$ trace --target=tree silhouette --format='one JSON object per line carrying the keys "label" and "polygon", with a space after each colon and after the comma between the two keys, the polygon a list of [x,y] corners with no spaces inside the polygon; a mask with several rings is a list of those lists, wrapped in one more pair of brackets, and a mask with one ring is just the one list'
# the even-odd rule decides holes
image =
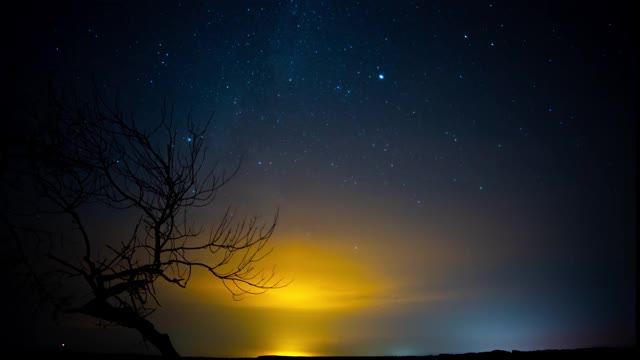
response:
{"label": "tree silhouette", "polygon": [[[27,189],[19,199],[19,211],[3,214],[2,220],[22,262],[42,292],[63,313],[78,313],[88,315],[102,322],[135,329],[164,356],[179,357],[168,336],[158,331],[147,317],[159,306],[155,285],[158,280],[185,288],[194,270],[199,268],[221,281],[235,299],[245,294],[256,294],[286,285],[274,277],[273,271],[265,271],[255,265],[272,251],[267,245],[276,225],[277,213],[273,221],[262,225],[255,217],[236,220],[228,207],[211,227],[196,226],[188,211],[212,205],[218,192],[238,171],[240,164],[228,175],[205,159],[208,121],[200,127],[189,116],[185,119],[186,131],[179,132],[172,110],[163,105],[159,122],[153,128],[145,129],[124,115],[117,102],[111,107],[99,95],[88,101],[66,101],[63,97],[51,95],[46,114],[36,123],[37,131],[23,146],[27,161],[18,164],[20,176],[13,176],[12,189]],[[87,225],[88,213],[100,205],[137,218],[127,237],[102,243]],[[56,290],[67,281],[75,283],[74,294],[61,294]],[[65,229],[60,219],[71,219],[72,229]]]}

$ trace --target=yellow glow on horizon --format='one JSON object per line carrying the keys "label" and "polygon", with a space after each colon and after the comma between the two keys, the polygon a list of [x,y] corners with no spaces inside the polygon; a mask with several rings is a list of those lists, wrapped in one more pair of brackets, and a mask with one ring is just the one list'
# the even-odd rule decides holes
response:
{"label": "yellow glow on horizon", "polygon": [[261,355],[289,356],[290,357],[304,357],[319,356],[324,355],[313,351],[313,349],[317,349],[319,342],[330,336],[322,324],[316,323],[314,329],[302,329],[291,321],[286,321],[274,329],[273,336],[270,337],[270,344],[266,348],[271,350],[264,351]]}
{"label": "yellow glow on horizon", "polygon": [[291,281],[287,286],[269,291],[257,296],[246,296],[240,301],[234,302],[227,291],[220,282],[213,279],[207,274],[195,274],[189,289],[198,292],[197,297],[211,303],[221,303],[232,306],[244,306],[279,309],[296,310],[331,311],[353,310],[366,307],[383,289],[386,282],[370,272],[372,268],[352,247],[327,246],[326,244],[322,247],[311,244],[297,244],[292,241],[283,246],[280,246],[261,263],[266,271],[275,265],[276,278],[282,279],[284,283]]}
{"label": "yellow glow on horizon", "polygon": [[313,310],[322,310],[354,309],[366,307],[379,290],[381,279],[375,279],[370,269],[352,248],[338,248],[328,249],[310,245],[289,244],[277,249],[269,260],[277,265],[278,273],[286,278],[290,277],[293,281],[286,287],[270,291],[258,297],[249,297],[242,301],[248,305],[260,307]]}
{"label": "yellow glow on horizon", "polygon": [[[376,329],[365,324],[359,326],[359,319],[366,319],[374,314],[389,313],[417,304],[443,301],[453,295],[447,292],[434,292],[416,291],[411,285],[416,275],[409,264],[420,260],[434,266],[429,276],[443,275],[448,252],[427,252],[410,249],[396,248],[392,252],[384,248],[369,246],[354,247],[352,241],[347,240],[297,239],[293,237],[284,237],[271,254],[257,265],[268,271],[275,265],[276,278],[292,281],[287,287],[271,290],[257,296],[246,295],[241,301],[234,301],[220,281],[203,272],[194,273],[185,295],[182,289],[170,288],[171,299],[177,304],[184,304],[184,299],[190,300],[193,306],[181,307],[181,311],[188,313],[198,321],[201,329],[219,326],[228,326],[230,333],[246,334],[252,345],[248,345],[241,341],[230,343],[225,350],[224,356],[258,357],[270,355],[296,357],[335,356],[335,346],[340,340],[357,342],[373,335]],[[405,259],[394,267],[389,258],[401,256]],[[201,353],[206,354],[213,350],[203,349]],[[171,327],[176,322],[167,322]]]}
{"label": "yellow glow on horizon", "polygon": [[271,290],[257,296],[245,296],[241,301],[233,301],[229,293],[220,282],[204,273],[195,274],[187,291],[192,292],[193,296],[186,296],[201,303],[222,309],[229,314],[233,314],[244,323],[239,326],[250,334],[261,334],[260,347],[248,349],[239,355],[250,357],[265,355],[300,357],[322,356],[327,354],[323,352],[327,345],[333,342],[340,325],[344,319],[379,304],[389,287],[389,282],[372,272],[376,267],[351,246],[327,243],[319,244],[289,241],[279,247],[260,263],[267,269],[271,269],[271,265],[276,265],[276,277],[293,281],[285,287]]}
{"label": "yellow glow on horizon", "polygon": [[316,356],[316,355],[311,353],[300,351],[288,351],[284,350],[286,351],[279,351],[267,352],[266,356],[277,356],[296,357],[305,357]]}

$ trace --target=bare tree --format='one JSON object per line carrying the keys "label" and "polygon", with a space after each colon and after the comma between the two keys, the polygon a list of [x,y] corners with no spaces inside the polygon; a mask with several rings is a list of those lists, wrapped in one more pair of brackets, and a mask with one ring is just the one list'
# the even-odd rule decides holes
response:
{"label": "bare tree", "polygon": [[[37,226],[31,221],[21,221],[19,216],[3,216],[3,221],[33,279],[62,312],[85,314],[106,323],[135,329],[164,356],[177,357],[178,353],[167,335],[158,331],[147,317],[159,306],[155,285],[158,280],[185,288],[194,270],[199,268],[221,281],[235,299],[245,294],[256,294],[286,285],[274,277],[273,271],[265,271],[255,265],[272,251],[267,245],[276,225],[277,211],[273,221],[263,225],[257,218],[245,218],[235,221],[232,210],[228,208],[210,228],[195,225],[189,211],[212,205],[218,192],[238,171],[239,165],[230,174],[220,173],[217,165],[208,166],[206,140],[208,122],[200,127],[188,115],[181,128],[174,119],[173,110],[164,105],[158,125],[146,130],[124,115],[117,103],[111,107],[97,95],[93,100],[68,102],[60,97],[51,97],[45,121],[39,123],[37,133],[26,147],[30,162],[21,170],[29,170],[31,175],[25,182],[34,190],[35,207],[21,213],[30,217],[52,216],[70,218],[73,225],[71,229],[62,229],[57,221],[50,227]],[[135,216],[137,220],[127,236],[105,244],[97,240],[88,225],[86,210],[102,205]],[[83,290],[74,297],[58,295],[49,285],[66,280],[82,283]],[[34,260],[34,253],[43,256],[45,260]],[[70,251],[69,244],[78,242],[79,246]]]}

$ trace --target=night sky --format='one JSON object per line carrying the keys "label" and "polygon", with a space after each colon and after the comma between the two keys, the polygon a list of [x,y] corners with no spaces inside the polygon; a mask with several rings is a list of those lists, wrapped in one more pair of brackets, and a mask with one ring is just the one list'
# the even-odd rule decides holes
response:
{"label": "night sky", "polygon": [[[161,331],[169,333],[179,353],[194,356],[255,356],[267,354],[330,355],[410,355],[520,349],[570,348],[636,344],[636,191],[637,41],[630,2],[475,1],[135,1],[65,2],[58,7],[29,4],[7,13],[4,57],[10,59],[9,81],[21,105],[45,92],[49,79],[58,86],[87,94],[93,83],[106,98],[115,98],[144,126],[158,120],[163,99],[174,103],[178,116],[192,110],[196,120],[214,116],[207,140],[213,150],[209,157],[230,166],[242,156],[242,169],[209,211],[198,219],[213,223],[220,210],[232,204],[239,213],[271,219],[279,207],[280,215],[272,243],[275,249],[263,264],[276,264],[278,275],[294,281],[286,288],[234,302],[218,281],[202,274],[186,289],[160,288],[162,308],[151,317]],[[48,313],[24,307],[14,335],[45,347],[63,343],[71,350],[149,352],[135,332],[116,328],[95,328],[87,318],[69,318],[53,324]],[[95,231],[118,237],[115,216],[92,218]],[[2,136],[20,138],[19,110]]]}

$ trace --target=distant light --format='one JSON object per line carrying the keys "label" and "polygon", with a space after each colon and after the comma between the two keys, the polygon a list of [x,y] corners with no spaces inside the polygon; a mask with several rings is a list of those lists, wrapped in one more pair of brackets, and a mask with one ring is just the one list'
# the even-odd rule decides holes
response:
{"label": "distant light", "polygon": [[382,80],[386,77],[385,76],[384,74],[380,73],[378,76],[379,79]]}
{"label": "distant light", "polygon": [[272,356],[271,354],[270,356],[292,357],[306,357],[313,356],[313,354],[303,352],[299,351],[275,351]]}
{"label": "distant light", "polygon": [[468,39],[468,35],[466,34],[464,34],[464,38],[467,39]]}
{"label": "distant light", "polygon": [[193,141],[192,137],[187,137],[186,140],[188,142],[192,142]]}

